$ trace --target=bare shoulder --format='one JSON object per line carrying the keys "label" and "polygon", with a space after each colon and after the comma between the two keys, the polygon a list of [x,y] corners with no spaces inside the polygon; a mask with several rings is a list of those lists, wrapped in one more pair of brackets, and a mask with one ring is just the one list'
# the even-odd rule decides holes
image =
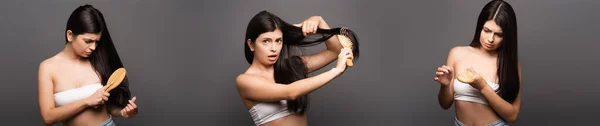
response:
{"label": "bare shoulder", "polygon": [[239,86],[240,86],[240,84],[244,82],[250,75],[248,75],[245,73],[241,74],[236,77],[236,85]]}
{"label": "bare shoulder", "polygon": [[48,85],[52,85],[53,77],[56,71],[60,69],[58,65],[60,64],[57,59],[56,56],[43,60],[39,65],[38,72],[38,85],[41,87],[39,88],[50,86]]}
{"label": "bare shoulder", "polygon": [[261,81],[256,75],[253,75],[248,73],[244,73],[239,75],[238,75],[236,79],[236,85],[238,88],[243,87],[241,88],[248,86],[254,82]]}
{"label": "bare shoulder", "polygon": [[454,47],[450,50],[448,55],[448,59],[451,59],[456,60],[461,58],[459,57],[465,56],[463,55],[470,53],[468,52],[472,52],[473,48],[474,47],[466,46],[457,46],[455,47]]}
{"label": "bare shoulder", "polygon": [[58,63],[57,65],[58,60],[57,56],[52,56],[54,57],[51,57],[42,61],[39,65],[39,68],[40,72],[45,71],[49,72],[53,70],[52,69],[57,67]]}
{"label": "bare shoulder", "polygon": [[473,50],[473,47],[467,46],[455,46],[457,47],[453,47],[450,51],[449,54],[452,55],[457,54],[461,55],[459,54],[464,54],[469,52]]}

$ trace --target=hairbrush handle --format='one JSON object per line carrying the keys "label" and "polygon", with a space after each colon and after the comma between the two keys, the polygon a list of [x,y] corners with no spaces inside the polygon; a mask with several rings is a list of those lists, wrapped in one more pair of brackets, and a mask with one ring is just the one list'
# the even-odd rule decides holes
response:
{"label": "hairbrush handle", "polygon": [[353,62],[352,59],[347,59],[346,62],[347,66],[352,67],[353,66]]}

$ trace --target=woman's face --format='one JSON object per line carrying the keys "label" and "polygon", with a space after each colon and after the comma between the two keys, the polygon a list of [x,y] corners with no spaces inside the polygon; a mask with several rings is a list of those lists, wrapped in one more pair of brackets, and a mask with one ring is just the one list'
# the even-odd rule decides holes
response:
{"label": "woman's face", "polygon": [[492,51],[498,49],[498,48],[502,42],[503,38],[503,35],[502,28],[498,25],[492,20],[488,20],[484,25],[481,31],[480,36],[480,41],[481,47],[485,49],[485,50]]}
{"label": "woman's face", "polygon": [[252,51],[254,52],[254,57],[253,61],[258,61],[262,64],[267,65],[273,65],[277,60],[281,50],[283,42],[282,37],[282,32],[278,29],[275,30],[271,32],[266,32],[259,35],[257,39],[253,42],[249,39],[248,38],[247,43]]}
{"label": "woman's face", "polygon": [[101,33],[86,33],[78,35],[73,35],[71,31],[69,31],[71,30],[67,31],[67,36],[69,43],[73,46],[71,46],[73,51],[78,55],[85,58],[89,57],[95,49],[101,36]]}

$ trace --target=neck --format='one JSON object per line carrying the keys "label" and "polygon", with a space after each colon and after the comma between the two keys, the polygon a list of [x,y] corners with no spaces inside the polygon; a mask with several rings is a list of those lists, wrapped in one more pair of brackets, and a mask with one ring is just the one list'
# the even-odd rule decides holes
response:
{"label": "neck", "polygon": [[491,57],[497,57],[498,53],[497,50],[487,50],[480,46],[479,48],[478,46],[478,49],[483,55]]}
{"label": "neck", "polygon": [[72,46],[71,43],[67,43],[65,47],[59,54],[64,56],[67,59],[71,61],[78,62],[84,61],[86,59],[76,54],[75,51],[72,50]]}
{"label": "neck", "polygon": [[266,65],[262,64],[258,61],[257,60],[253,60],[253,61],[250,67],[251,68],[258,72],[263,73],[274,73],[274,69],[273,65]]}

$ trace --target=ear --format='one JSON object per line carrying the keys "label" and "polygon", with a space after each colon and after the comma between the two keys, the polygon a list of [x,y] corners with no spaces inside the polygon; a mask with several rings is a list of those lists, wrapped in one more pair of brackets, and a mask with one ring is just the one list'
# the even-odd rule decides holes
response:
{"label": "ear", "polygon": [[66,33],[66,37],[68,42],[70,42],[74,40],[74,38],[73,34],[71,30],[67,30]]}
{"label": "ear", "polygon": [[251,51],[254,51],[254,46],[253,48],[254,44],[253,46],[251,39],[247,39],[247,43]]}

